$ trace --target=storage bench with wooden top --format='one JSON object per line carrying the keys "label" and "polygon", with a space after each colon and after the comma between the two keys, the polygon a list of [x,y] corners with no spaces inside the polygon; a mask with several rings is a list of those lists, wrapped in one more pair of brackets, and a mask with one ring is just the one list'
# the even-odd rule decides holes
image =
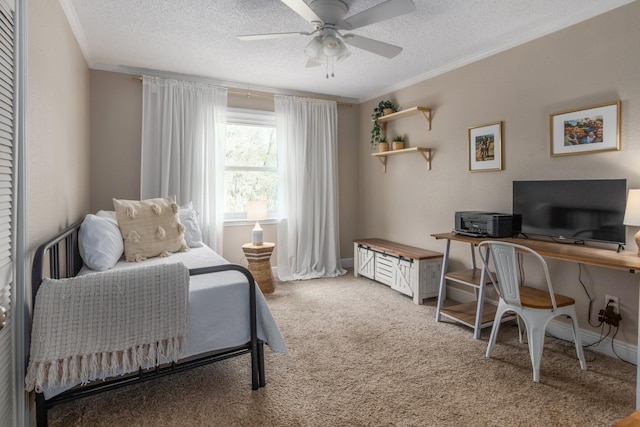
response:
{"label": "storage bench with wooden top", "polygon": [[439,281],[441,273],[443,254],[382,239],[354,239],[354,276],[358,277],[361,275],[389,286],[395,290],[411,297],[415,304],[422,304],[424,299],[438,296]]}

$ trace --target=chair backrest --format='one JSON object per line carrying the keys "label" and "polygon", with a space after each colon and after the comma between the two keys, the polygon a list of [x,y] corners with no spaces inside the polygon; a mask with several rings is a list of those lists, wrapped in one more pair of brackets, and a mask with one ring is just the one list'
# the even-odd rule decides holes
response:
{"label": "chair backrest", "polygon": [[[480,256],[491,279],[493,284],[500,296],[506,303],[517,306],[521,306],[520,295],[519,289],[520,285],[518,261],[516,255],[516,251],[532,254],[539,262],[543,270],[549,294],[550,294],[553,309],[557,308],[556,301],[547,265],[543,257],[533,250],[525,246],[507,242],[495,241],[483,241],[478,245]],[[489,266],[489,254],[494,266],[496,279],[493,278]]]}

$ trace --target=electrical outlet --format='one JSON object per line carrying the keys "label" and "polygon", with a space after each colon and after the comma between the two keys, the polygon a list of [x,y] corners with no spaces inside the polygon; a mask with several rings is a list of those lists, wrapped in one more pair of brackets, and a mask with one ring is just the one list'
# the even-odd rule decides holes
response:
{"label": "electrical outlet", "polygon": [[619,306],[619,300],[617,296],[613,296],[607,295],[605,297],[605,307],[608,305],[613,308],[614,312],[619,314],[620,313]]}

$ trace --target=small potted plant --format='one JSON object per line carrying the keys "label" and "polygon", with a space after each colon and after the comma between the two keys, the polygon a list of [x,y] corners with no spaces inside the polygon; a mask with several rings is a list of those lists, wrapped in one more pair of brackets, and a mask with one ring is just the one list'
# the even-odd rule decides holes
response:
{"label": "small potted plant", "polygon": [[405,144],[405,140],[403,135],[396,135],[393,140],[392,144],[392,148],[393,150],[397,150],[404,149]]}
{"label": "small potted plant", "polygon": [[378,147],[378,151],[380,152],[384,152],[389,151],[389,144],[386,138],[384,137],[383,137],[379,139]]}
{"label": "small potted plant", "polygon": [[[371,116],[374,123],[371,132],[371,139],[372,149],[376,145],[381,142],[381,138],[384,137],[381,126],[378,122],[378,119],[384,115],[397,111],[397,107],[392,101],[388,100],[383,100],[375,107]],[[385,114],[385,110],[387,111]]]}

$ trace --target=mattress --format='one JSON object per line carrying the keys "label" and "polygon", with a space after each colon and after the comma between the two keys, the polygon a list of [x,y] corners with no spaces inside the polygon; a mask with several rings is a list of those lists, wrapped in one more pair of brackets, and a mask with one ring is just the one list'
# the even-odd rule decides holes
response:
{"label": "mattress", "polygon": [[[200,275],[191,277],[189,296],[189,331],[184,358],[209,351],[222,349],[244,344],[250,340],[249,321],[249,292],[245,276],[237,271],[229,271],[212,274]],[[198,248],[193,248],[186,252],[177,252],[166,258],[154,257],[141,263],[127,262],[122,259],[112,269],[136,268],[141,265],[154,265],[164,263],[183,262],[189,269],[227,264],[229,263],[206,245]],[[258,337],[266,343],[273,352],[287,352],[286,345],[269,309],[263,294],[256,284],[257,329]],[[94,272],[84,266],[78,275]]]}
{"label": "mattress", "polygon": [[[189,325],[185,349],[180,360],[201,354],[243,345],[250,341],[249,310],[249,289],[244,275],[236,270],[192,276],[189,285]],[[141,266],[182,262],[190,269],[227,264],[229,263],[207,246],[193,248],[186,252],[175,253],[165,258],[151,258],[141,263],[127,262],[122,259],[112,269],[127,269]],[[284,340],[259,287],[256,285],[256,304],[257,334],[259,339],[266,343],[273,352],[285,353],[287,349]],[[46,388],[44,393],[46,400],[74,386],[67,385],[66,387],[55,389]],[[96,272],[84,266],[77,276]]]}

